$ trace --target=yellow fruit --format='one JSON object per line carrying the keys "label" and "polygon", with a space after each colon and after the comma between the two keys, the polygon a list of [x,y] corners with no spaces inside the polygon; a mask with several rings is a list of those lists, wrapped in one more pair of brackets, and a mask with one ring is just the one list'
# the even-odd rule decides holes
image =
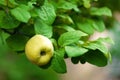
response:
{"label": "yellow fruit", "polygon": [[25,53],[27,57],[31,62],[40,66],[42,66],[48,64],[51,59],[53,55],[54,50],[53,47],[53,46],[50,40],[46,37],[42,35],[37,35],[33,36],[31,39],[30,38],[26,44],[25,49]]}

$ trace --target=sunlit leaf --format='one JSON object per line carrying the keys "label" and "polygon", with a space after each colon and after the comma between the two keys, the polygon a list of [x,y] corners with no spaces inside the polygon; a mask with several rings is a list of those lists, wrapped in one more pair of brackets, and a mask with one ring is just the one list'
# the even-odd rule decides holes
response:
{"label": "sunlit leaf", "polygon": [[61,46],[65,46],[75,42],[79,41],[79,39],[83,36],[87,36],[87,34],[82,32],[78,30],[74,31],[71,31],[64,33],[60,36],[58,40],[58,44]]}

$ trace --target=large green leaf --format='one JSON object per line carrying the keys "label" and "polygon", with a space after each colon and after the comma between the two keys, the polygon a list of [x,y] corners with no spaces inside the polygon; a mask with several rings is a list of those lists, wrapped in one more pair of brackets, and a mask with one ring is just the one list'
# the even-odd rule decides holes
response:
{"label": "large green leaf", "polygon": [[50,25],[54,22],[56,15],[55,10],[52,4],[46,2],[40,9],[37,9],[37,12],[42,21],[45,21],[43,22],[47,24]]}
{"label": "large green leaf", "polygon": [[84,46],[87,48],[94,50],[98,49],[99,50],[104,53],[108,53],[108,49],[100,42],[96,41],[92,41],[94,42],[91,42]]}
{"label": "large green leaf", "polygon": [[29,38],[20,34],[14,34],[16,35],[12,35],[7,38],[6,41],[8,45],[12,50],[17,51],[23,51],[26,43],[28,39]]}
{"label": "large green leaf", "polygon": [[53,70],[59,73],[66,73],[67,72],[66,67],[66,65],[63,57],[60,56],[58,52],[57,54],[56,51],[52,60],[52,65],[51,66]]}
{"label": "large green leaf", "polygon": [[36,34],[41,34],[49,38],[52,36],[52,26],[50,26],[42,21],[43,20],[37,19],[35,22],[34,26]]}
{"label": "large green leaf", "polygon": [[29,8],[29,7],[25,5],[21,5],[13,9],[11,9],[11,14],[18,20],[22,22],[23,22],[27,23],[31,17],[31,16],[28,10]]}
{"label": "large green leaf", "polygon": [[104,44],[104,42],[110,43],[113,44],[114,42],[109,38],[100,38],[95,41],[89,42],[87,45],[83,46],[89,49],[96,50],[102,51],[101,52],[105,55],[103,56],[107,56],[105,57],[108,58],[111,62],[111,56],[107,48]]}
{"label": "large green leaf", "polygon": [[18,21],[9,14],[4,12],[5,11],[0,11],[0,27],[6,29],[12,29],[18,27],[18,25],[21,23]]}
{"label": "large green leaf", "polygon": [[95,7],[91,8],[91,12],[90,10],[91,15],[102,16],[102,15],[109,16],[111,17],[112,15],[112,13],[110,9],[106,7],[98,8]]}
{"label": "large green leaf", "polygon": [[71,31],[64,33],[60,36],[58,40],[58,44],[61,46],[65,46],[73,43],[79,41],[79,39],[83,36],[87,36],[87,34],[82,32],[78,30],[74,31]]}
{"label": "large green leaf", "polygon": [[68,56],[71,57],[75,57],[80,56],[87,52],[88,50],[84,48],[80,47],[72,46],[65,46],[65,50]]}
{"label": "large green leaf", "polygon": [[87,43],[88,44],[83,47],[85,47],[93,50],[97,49],[104,53],[108,53],[108,50],[104,44],[104,43],[108,42],[106,43],[114,44],[113,40],[112,40],[108,37],[104,38],[98,38],[98,39],[94,41],[89,41],[91,42]]}
{"label": "large green leaf", "polygon": [[97,66],[102,67],[106,65],[107,65],[108,59],[107,58],[101,51],[97,50],[89,50],[84,56],[85,60],[90,63]]}

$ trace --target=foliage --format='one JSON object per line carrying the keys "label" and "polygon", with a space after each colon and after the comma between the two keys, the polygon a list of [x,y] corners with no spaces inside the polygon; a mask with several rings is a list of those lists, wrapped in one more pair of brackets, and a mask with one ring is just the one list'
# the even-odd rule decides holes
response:
{"label": "foliage", "polygon": [[[15,52],[23,53],[25,45],[29,38],[36,34],[40,34],[45,36],[49,38],[53,43],[55,49],[54,54],[54,55],[51,61],[51,65],[45,65],[54,69],[57,73],[63,73],[67,72],[66,65],[64,59],[65,58],[71,58],[71,61],[76,65],[79,61],[83,64],[86,62],[90,63],[94,65],[102,67],[106,65],[110,59],[110,54],[108,50],[105,46],[103,42],[113,42],[109,39],[111,38],[98,39],[94,41],[90,41],[89,38],[95,31],[102,32],[106,29],[105,28],[104,18],[111,17],[112,13],[110,9],[104,6],[105,7],[99,7],[95,4],[99,3],[95,0],[1,0],[0,3],[0,35],[3,40],[3,42],[8,44],[8,46],[12,48]],[[1,33],[8,33],[8,38],[4,38],[1,36],[5,36]]]}

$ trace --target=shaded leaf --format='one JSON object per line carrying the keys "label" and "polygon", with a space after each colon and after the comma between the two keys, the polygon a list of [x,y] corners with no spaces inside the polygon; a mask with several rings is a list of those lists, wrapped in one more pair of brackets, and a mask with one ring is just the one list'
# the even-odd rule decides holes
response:
{"label": "shaded leaf", "polygon": [[35,35],[35,31],[33,26],[29,25],[24,25],[26,26],[21,27],[19,31],[20,33],[26,35],[26,36],[30,36],[30,37],[34,35]]}
{"label": "shaded leaf", "polygon": [[17,51],[23,51],[26,43],[28,39],[29,38],[20,34],[14,34],[16,35],[12,35],[7,38],[6,41],[8,45],[12,50]]}
{"label": "shaded leaf", "polygon": [[9,14],[4,12],[4,11],[1,10],[0,13],[0,27],[6,29],[12,29],[18,27],[18,25],[21,23],[18,21]]}
{"label": "shaded leaf", "polygon": [[97,50],[90,50],[83,56],[85,56],[85,60],[90,63],[97,66],[102,67],[106,65],[107,65],[108,59],[107,58],[101,51]]}
{"label": "shaded leaf", "polygon": [[79,57],[72,57],[71,60],[73,64],[78,64],[80,59]]}

